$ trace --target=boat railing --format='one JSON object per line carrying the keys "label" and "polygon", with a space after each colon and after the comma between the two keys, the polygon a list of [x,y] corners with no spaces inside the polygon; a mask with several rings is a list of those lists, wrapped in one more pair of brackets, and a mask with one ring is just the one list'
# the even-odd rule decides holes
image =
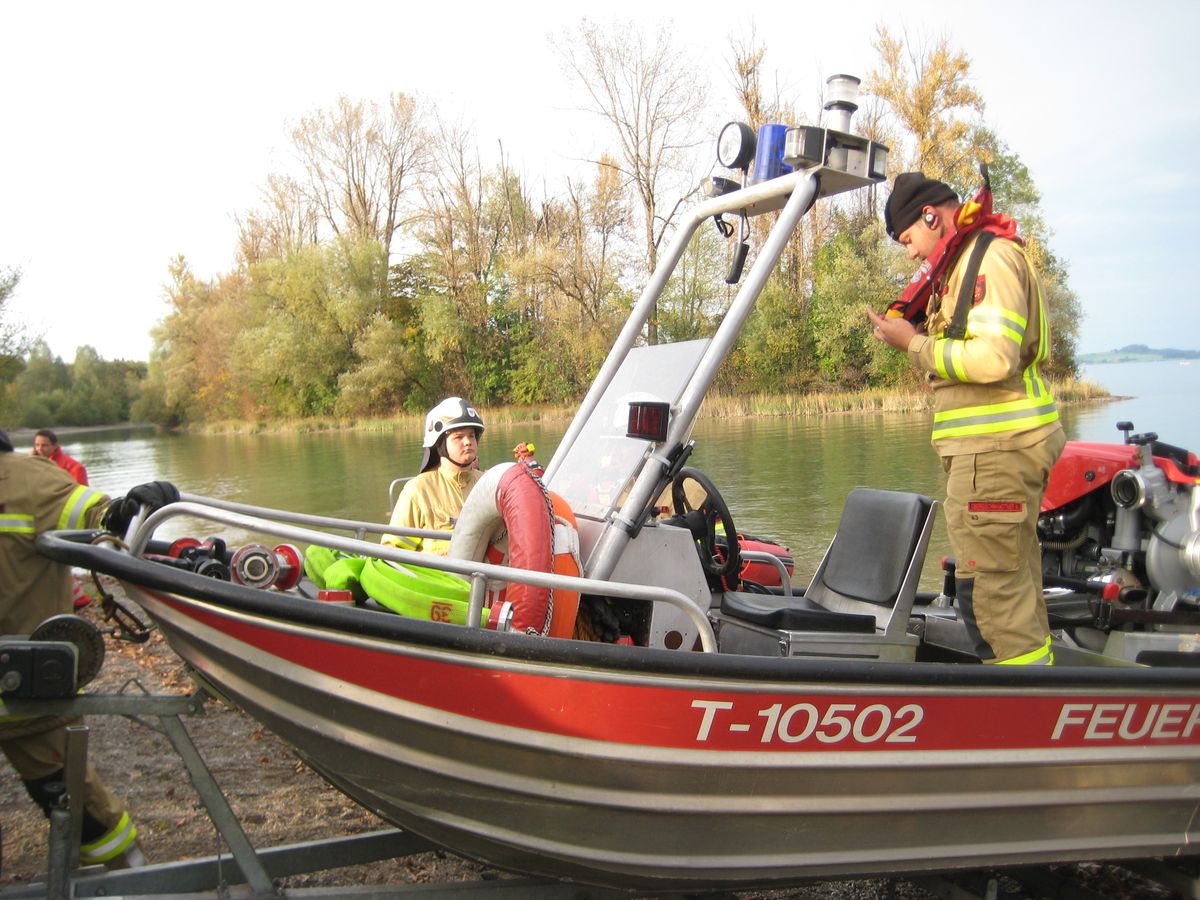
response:
{"label": "boat railing", "polygon": [[[273,509],[181,493],[181,500],[163,507],[135,523],[127,538],[130,555],[141,556],[155,530],[166,521],[181,516],[190,516],[225,525],[406,565],[414,565],[450,572],[465,578],[470,584],[467,619],[470,627],[479,627],[489,579],[573,592],[670,605],[683,611],[698,629],[702,648],[706,652],[716,652],[716,639],[706,613],[695,600],[674,589],[539,572],[476,561],[453,559],[362,540],[367,533],[409,533],[424,537],[447,537],[443,532],[397,529],[387,525]],[[344,537],[314,528],[328,528],[355,532],[356,538]]]}
{"label": "boat railing", "polygon": [[782,596],[787,597],[792,596],[792,588],[791,577],[783,560],[779,557],[767,552],[746,550],[740,550],[740,556],[743,562],[756,562],[771,565],[778,571],[780,577],[781,591]]}
{"label": "boat railing", "polygon": [[333,528],[353,532],[360,541],[368,534],[393,534],[437,540],[449,540],[452,533],[438,530],[407,528],[380,523],[310,514],[253,505],[181,492],[180,496],[183,501],[202,504],[209,507],[282,522],[326,528]]}

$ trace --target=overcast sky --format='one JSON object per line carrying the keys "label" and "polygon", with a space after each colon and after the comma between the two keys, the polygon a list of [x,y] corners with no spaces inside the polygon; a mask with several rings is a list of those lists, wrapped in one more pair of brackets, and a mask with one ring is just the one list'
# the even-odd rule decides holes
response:
{"label": "overcast sky", "polygon": [[716,124],[736,114],[725,71],[729,38],[755,25],[783,94],[815,118],[822,80],[837,71],[865,76],[876,63],[871,44],[877,22],[926,42],[944,36],[972,59],[973,83],[986,102],[985,120],[1026,163],[1042,195],[1052,248],[1069,266],[1070,282],[1086,311],[1078,349],[1086,353],[1134,343],[1200,349],[1192,255],[1200,196],[1200,103],[1196,102],[1200,2],[1038,2],[772,3],[769,16],[746,5],[615,0],[592,6],[543,2],[420,4],[353,2],[210,2],[201,3],[0,3],[0,122],[0,268],[17,267],[24,273],[12,310],[69,362],[81,344],[90,344],[105,358],[147,359],[151,327],[167,313],[164,295],[169,260],[182,253],[203,279],[233,269],[237,215],[255,207],[268,174],[289,168],[288,128],[303,115],[342,96],[381,101],[393,90],[433,100],[444,114],[473,128],[480,148],[503,147],[522,173],[560,194],[564,175],[585,171],[578,160],[594,153],[550,39],[577,24],[584,12],[601,25],[633,19],[649,34],[661,20],[671,20],[683,45],[708,69]]}

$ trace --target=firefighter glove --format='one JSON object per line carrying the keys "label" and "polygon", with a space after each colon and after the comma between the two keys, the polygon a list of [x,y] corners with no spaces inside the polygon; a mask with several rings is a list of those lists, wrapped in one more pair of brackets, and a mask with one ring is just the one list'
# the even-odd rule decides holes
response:
{"label": "firefighter glove", "polygon": [[155,481],[136,486],[124,497],[117,498],[112,501],[102,521],[103,528],[113,533],[123,535],[127,532],[129,524],[137,514],[140,507],[146,507],[148,514],[179,500],[180,496],[176,487],[168,481]]}

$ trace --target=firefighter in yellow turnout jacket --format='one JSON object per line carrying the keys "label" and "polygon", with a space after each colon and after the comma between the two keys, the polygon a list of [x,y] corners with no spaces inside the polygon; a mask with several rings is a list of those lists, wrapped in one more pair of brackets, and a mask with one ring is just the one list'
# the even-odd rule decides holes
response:
{"label": "firefighter in yellow turnout jacket", "polygon": [[1041,557],[1035,527],[1050,470],[1066,444],[1056,407],[1038,369],[1048,356],[1050,337],[1038,279],[1015,236],[1015,223],[1003,216],[994,216],[995,227],[980,223],[947,185],[914,172],[898,176],[884,213],[889,234],[906,248],[909,257],[934,265],[924,333],[904,317],[882,317],[868,310],[876,338],[906,352],[934,390],[933,443],[947,474],[946,515],[950,541],[957,565],[955,592],[979,657],[986,662],[1031,665],[1052,665],[1048,618],[1042,594]]}
{"label": "firefighter in yellow turnout jacket", "polygon": [[[484,423],[475,408],[459,397],[449,397],[438,403],[426,416],[423,443],[424,452],[419,474],[405,483],[389,522],[391,526],[440,531],[453,530],[468,494],[482,475],[478,467],[478,443],[484,429]],[[445,555],[449,548],[449,541],[407,536],[385,535],[381,542],[409,550],[415,550]]]}
{"label": "firefighter in yellow turnout jacket", "polygon": [[[123,532],[138,507],[138,491],[147,494],[147,505],[153,507],[179,498],[173,487],[163,481],[133,489],[128,497],[111,501],[105,494],[75,482],[70,475],[46,458],[15,453],[7,435],[0,430],[0,635],[27,635],[48,617],[72,612],[69,568],[40,555],[35,548],[36,535],[49,530],[95,528],[104,518],[106,527]],[[67,725],[78,723],[57,718],[0,718],[0,749],[19,774],[30,795],[46,814],[57,797],[51,786],[62,781]],[[111,867],[134,865],[143,861],[137,842],[137,830],[120,800],[109,791],[89,762],[86,771],[81,860],[84,865],[102,863]]]}

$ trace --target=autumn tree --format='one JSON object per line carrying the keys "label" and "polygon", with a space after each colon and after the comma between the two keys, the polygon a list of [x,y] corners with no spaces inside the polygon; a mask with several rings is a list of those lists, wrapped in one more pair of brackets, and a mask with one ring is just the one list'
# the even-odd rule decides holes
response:
{"label": "autumn tree", "polygon": [[[801,220],[784,249],[744,329],[732,362],[723,368],[719,382],[723,391],[751,391],[795,390],[812,377],[808,315],[812,289],[812,260],[833,229],[833,204],[823,199]],[[766,86],[776,81],[767,67],[768,48],[753,32],[730,40],[727,58],[731,88],[744,120],[756,131],[766,123],[801,124],[809,119],[784,102],[777,86],[770,92]],[[762,246],[779,214],[768,214],[749,222],[752,251]],[[753,253],[747,265],[753,264]]]}
{"label": "autumn tree", "polygon": [[[364,337],[383,309],[377,285],[386,280],[386,264],[380,242],[367,237],[356,242],[342,239],[304,250],[285,259],[271,259],[249,269],[239,330],[229,353],[229,367],[264,415],[298,417],[334,414],[337,405],[339,377],[358,368]],[[399,398],[390,397],[392,408],[399,406]]]}
{"label": "autumn tree", "polygon": [[430,292],[420,301],[420,313],[430,359],[441,367],[448,391],[470,393],[471,354],[480,352],[489,317],[489,303],[502,291],[501,246],[506,219],[502,208],[489,201],[488,182],[470,133],[461,127],[440,121],[435,146],[436,176],[423,186],[423,215],[417,233],[425,252],[431,279]]}
{"label": "autumn tree", "polygon": [[527,313],[520,346],[514,348],[515,369],[511,382],[512,398],[521,403],[566,402],[580,395],[599,366],[617,328],[627,293],[621,282],[634,256],[627,234],[631,219],[628,198],[613,160],[601,158],[591,181],[567,179],[564,195],[541,201],[524,237],[509,242],[506,263],[516,300]]}
{"label": "autumn tree", "polygon": [[778,120],[781,104],[777,93],[768,98],[763,86],[767,48],[758,38],[752,27],[749,33],[730,37],[727,61],[729,73],[729,85],[737,105],[742,111],[745,121],[756,134],[763,124]]}
{"label": "autumn tree", "polygon": [[32,342],[22,369],[4,389],[5,416],[8,421],[22,426],[39,428],[63,425],[100,425],[128,421],[132,400],[146,374],[145,363],[104,360],[90,345],[77,348],[74,362],[69,364],[53,353],[45,341],[39,339]]}
{"label": "autumn tree", "polygon": [[[641,210],[646,271],[653,274],[661,241],[677,214],[682,198],[691,194],[695,174],[691,169],[690,151],[696,146],[696,128],[701,124],[705,90],[701,72],[683,53],[670,29],[663,24],[649,40],[632,22],[615,26],[607,33],[586,19],[575,33],[567,37],[559,48],[567,70],[586,94],[589,111],[599,116],[617,137],[618,172],[635,193]],[[657,342],[657,315],[651,315],[647,337],[651,343]]]}
{"label": "autumn tree", "polygon": [[537,274],[565,301],[574,314],[564,325],[587,333],[603,322],[628,262],[627,242],[623,239],[632,218],[612,157],[603,156],[596,167],[595,176],[590,185],[582,181],[568,180],[564,197],[549,206],[546,224],[546,238],[537,261]]}
{"label": "autumn tree", "polygon": [[164,348],[156,344],[151,350],[145,378],[137,386],[130,411],[130,420],[134,422],[155,424],[163,427],[172,428],[182,425],[186,421],[183,408],[169,406],[166,400],[167,388],[164,372],[164,363],[167,353]]}
{"label": "autumn tree", "polygon": [[230,369],[232,344],[244,324],[242,296],[243,278],[237,274],[206,282],[197,278],[184,258],[179,255],[169,265],[170,282],[166,290],[170,311],[152,332],[156,351],[161,354],[161,369],[157,374],[163,391],[157,406],[184,422],[255,414],[244,405],[244,386]]}
{"label": "autumn tree", "polygon": [[337,413],[345,415],[382,414],[402,409],[411,412],[427,410],[441,395],[441,382],[425,351],[426,337],[422,327],[419,305],[431,292],[432,279],[427,259],[418,255],[390,264],[388,275],[388,291],[383,303],[360,332],[354,343],[355,366],[338,377]]}
{"label": "autumn tree", "polygon": [[[0,269],[0,387],[8,384],[24,367],[23,357],[28,348],[26,335],[22,326],[13,319],[9,302],[13,295],[22,275],[18,269]],[[2,392],[0,392],[0,412],[7,415],[9,411]]]}
{"label": "autumn tree", "polygon": [[970,83],[970,60],[966,54],[952,49],[947,38],[941,37],[928,46],[895,37],[881,24],[872,43],[880,58],[879,68],[871,70],[863,89],[883,100],[913,142],[910,154],[904,160],[904,169],[923,171],[929,177],[945,181],[963,193],[976,182],[975,169],[981,155],[983,136],[974,119],[983,113],[984,100]]}
{"label": "autumn tree", "polygon": [[292,141],[304,171],[297,183],[303,195],[333,234],[354,241],[367,236],[378,241],[390,252],[393,239],[406,220],[404,204],[407,192],[419,173],[426,172],[429,162],[424,114],[416,100],[403,93],[392,93],[385,104],[356,102],[342,96],[332,108],[320,109],[302,118],[292,132]]}
{"label": "autumn tree", "polygon": [[692,237],[660,299],[660,334],[666,341],[679,341],[711,336],[715,331],[725,307],[732,296],[732,290],[725,284],[726,266],[721,235],[706,223]]}
{"label": "autumn tree", "polygon": [[262,192],[262,204],[258,209],[237,217],[239,235],[238,250],[239,262],[244,265],[251,265],[273,257],[282,258],[319,243],[318,213],[298,180],[284,175],[270,175]]}
{"label": "autumn tree", "polygon": [[70,385],[70,372],[63,360],[54,354],[43,339],[35,339],[30,344],[24,361],[19,372],[5,388],[5,414],[8,421],[27,427],[46,427],[48,423],[57,424],[57,411],[64,401]]}

